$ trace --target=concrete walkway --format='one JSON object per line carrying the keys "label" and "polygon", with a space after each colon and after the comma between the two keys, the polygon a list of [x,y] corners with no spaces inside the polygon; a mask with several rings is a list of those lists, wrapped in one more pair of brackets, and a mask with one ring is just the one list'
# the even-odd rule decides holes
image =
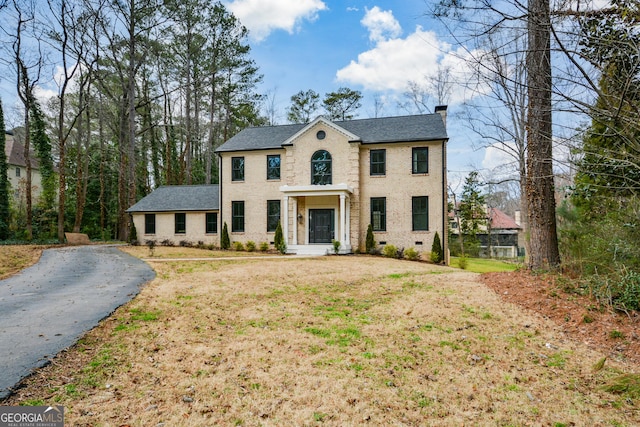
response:
{"label": "concrete walkway", "polygon": [[99,321],[110,315],[118,307],[132,299],[139,292],[141,285],[155,278],[155,272],[144,262],[120,251],[114,246],[80,246],[44,250],[39,262],[18,274],[0,282],[0,399],[9,395],[13,387],[36,368],[46,365],[60,351],[74,344],[83,334],[97,325]]}

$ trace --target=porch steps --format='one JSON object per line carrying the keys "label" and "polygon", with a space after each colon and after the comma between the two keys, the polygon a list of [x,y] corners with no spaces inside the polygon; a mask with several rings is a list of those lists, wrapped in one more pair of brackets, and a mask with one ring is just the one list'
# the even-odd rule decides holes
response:
{"label": "porch steps", "polygon": [[287,249],[287,253],[298,255],[312,255],[321,256],[333,253],[333,245],[290,245]]}

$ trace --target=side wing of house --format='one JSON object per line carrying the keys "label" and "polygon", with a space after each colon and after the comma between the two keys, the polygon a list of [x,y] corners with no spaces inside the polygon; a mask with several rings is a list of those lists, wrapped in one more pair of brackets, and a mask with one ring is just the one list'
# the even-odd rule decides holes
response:
{"label": "side wing of house", "polygon": [[217,185],[196,185],[192,186],[161,186],[126,211],[131,215],[135,227],[138,242],[144,244],[149,241],[153,241],[159,244],[183,245],[210,244],[219,246],[220,237],[219,216],[219,194]]}

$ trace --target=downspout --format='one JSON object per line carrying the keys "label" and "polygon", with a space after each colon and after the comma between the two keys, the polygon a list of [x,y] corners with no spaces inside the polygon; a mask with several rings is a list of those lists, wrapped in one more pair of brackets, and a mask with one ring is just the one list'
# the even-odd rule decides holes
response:
{"label": "downspout", "polygon": [[[444,138],[442,141],[442,148],[441,152],[442,158],[442,211],[443,215],[442,220],[442,242],[445,265],[449,265],[448,238],[447,226],[448,214],[448,205],[447,201],[448,197],[446,179],[446,171],[447,167],[446,162],[446,144],[449,138]],[[447,106],[445,105],[435,106],[435,112],[441,115],[446,133],[446,124]]]}
{"label": "downspout", "polygon": [[218,158],[218,174],[219,196],[219,214],[218,229],[219,244],[221,244],[223,224],[223,203],[222,205],[223,197],[223,178],[222,167],[223,163],[222,160],[222,156],[220,153],[216,153]]}

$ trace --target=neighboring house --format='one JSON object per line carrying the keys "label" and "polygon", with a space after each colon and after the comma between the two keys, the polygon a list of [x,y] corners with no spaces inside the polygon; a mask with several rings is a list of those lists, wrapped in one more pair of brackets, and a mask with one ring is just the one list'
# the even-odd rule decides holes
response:
{"label": "neighboring house", "polygon": [[[340,241],[340,253],[349,253],[357,249],[364,251],[367,226],[372,224],[377,245],[393,244],[399,248],[413,247],[419,251],[430,252],[435,232],[439,233],[446,254],[447,235],[446,150],[446,107],[438,107],[435,114],[342,121],[333,121],[321,116],[311,123],[249,128],[243,130],[218,148],[220,193],[218,233],[227,222],[231,241],[273,242],[277,224],[281,222],[289,253],[325,253],[333,251],[332,241]],[[160,196],[156,204],[143,211],[138,206],[164,187],[159,188],[129,210],[133,215],[140,242],[155,236],[144,232],[142,213],[147,214],[165,212],[185,212],[181,204],[173,204],[170,210]],[[186,234],[193,241],[203,240],[206,235],[192,232],[187,217]],[[170,218],[162,230],[171,229]]]}
{"label": "neighboring house", "polygon": [[219,244],[218,214],[219,210],[219,185],[198,185],[184,186],[161,186],[127,210],[132,216],[138,239],[143,244],[150,240],[160,243],[170,241],[176,245],[183,241],[192,243]]}
{"label": "neighboring house", "polygon": [[[515,258],[522,255],[523,248],[522,247],[523,238],[522,233],[522,228],[519,222],[520,211],[516,211],[516,219],[512,218],[497,208],[491,208],[485,207],[487,224],[480,226],[480,231],[477,235],[480,245],[480,256],[486,257],[503,258]],[[451,234],[460,235],[459,222],[459,218],[453,213],[449,213]]]}
{"label": "neighboring house", "polygon": [[[13,198],[20,203],[25,201],[26,194],[26,163],[24,153],[24,145],[19,140],[18,136],[12,132],[6,131],[5,153],[7,157],[8,168],[7,172]],[[39,164],[35,153],[31,152],[30,158],[31,168],[31,179],[32,195],[34,202],[38,198],[41,192],[41,176],[39,170]]]}

